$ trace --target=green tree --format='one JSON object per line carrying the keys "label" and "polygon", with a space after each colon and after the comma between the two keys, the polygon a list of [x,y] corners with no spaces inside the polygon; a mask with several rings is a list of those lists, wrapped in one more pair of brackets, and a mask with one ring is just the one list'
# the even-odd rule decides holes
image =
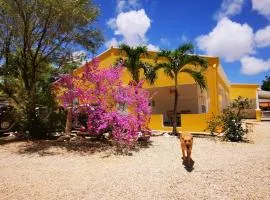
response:
{"label": "green tree", "polygon": [[99,14],[99,9],[93,4],[91,0],[80,0],[76,1],[70,0],[0,0],[0,73],[1,78],[0,89],[8,95],[21,108],[28,123],[30,134],[36,131],[37,118],[35,108],[39,98],[41,84],[44,79],[43,73],[49,73],[46,67],[60,68],[70,62],[73,57],[73,52],[82,49],[88,52],[95,52],[97,48],[101,45],[103,39],[100,31],[93,27],[93,24]]}
{"label": "green tree", "polygon": [[208,67],[207,61],[203,58],[196,55],[193,55],[194,51],[194,46],[190,43],[185,43],[175,50],[164,50],[160,51],[157,55],[157,63],[155,68],[158,69],[162,68],[164,71],[164,73],[174,80],[174,101],[173,114],[174,112],[173,119],[173,134],[177,135],[177,114],[178,96],[178,92],[177,87],[180,82],[178,74],[185,73],[189,74],[200,87],[202,89],[206,89],[207,85],[206,86],[206,81],[203,73]]}
{"label": "green tree", "polygon": [[262,83],[261,89],[265,91],[270,91],[270,76],[267,76],[266,76],[264,81],[263,79],[263,85]]}
{"label": "green tree", "polygon": [[144,75],[147,81],[148,81],[152,84],[153,84],[156,78],[156,74],[154,69],[149,63],[143,62],[141,60],[142,56],[149,57],[150,57],[146,46],[143,46],[131,47],[125,44],[121,44],[119,47],[121,52],[123,52],[126,54],[126,58],[121,57],[119,61],[123,63],[123,66],[127,68],[132,77],[132,79],[138,83],[140,80],[140,70],[144,70]]}

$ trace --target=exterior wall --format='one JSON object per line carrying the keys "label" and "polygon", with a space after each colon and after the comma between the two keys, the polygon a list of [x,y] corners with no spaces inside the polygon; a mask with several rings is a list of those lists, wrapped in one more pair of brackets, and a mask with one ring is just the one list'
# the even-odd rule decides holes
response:
{"label": "exterior wall", "polygon": [[[150,126],[152,130],[165,131],[172,131],[172,127],[164,126],[163,125],[163,115],[159,114],[152,114],[151,117],[149,125]],[[181,131],[182,129],[182,127],[177,127],[177,131]]]}
{"label": "exterior wall", "polygon": [[231,100],[239,98],[237,97],[239,96],[243,96],[241,97],[252,99],[256,99],[256,96],[257,88],[259,88],[259,85],[255,84],[232,84],[230,88],[230,98]]}
{"label": "exterior wall", "polygon": [[219,107],[219,111],[222,112],[222,110],[226,108],[229,105],[230,101],[229,92],[230,94],[230,84],[222,67],[220,66],[219,65],[218,72],[218,83],[217,81],[218,87],[218,93]]}
{"label": "exterior wall", "polygon": [[255,113],[256,106],[256,102],[257,90],[259,87],[259,85],[255,84],[232,84],[230,88],[230,97],[231,101],[238,98],[239,96],[250,99],[251,101],[251,108],[247,110],[245,114],[244,115],[245,118],[256,118],[256,111]]}
{"label": "exterior wall", "polygon": [[181,115],[182,129],[182,131],[199,132],[205,132],[205,130],[207,127],[207,122],[210,118],[213,115],[209,114],[183,114],[185,115]]}
{"label": "exterior wall", "polygon": [[[205,130],[207,120],[211,115],[213,113],[218,115],[225,106],[229,103],[229,99],[235,99],[240,95],[252,99],[256,99],[256,89],[259,85],[240,85],[235,84],[230,86],[226,76],[222,68],[218,57],[205,57],[208,62],[208,68],[205,73],[207,85],[207,90],[202,92],[197,88],[196,96],[191,96],[194,98],[194,102],[186,97],[184,92],[180,92],[180,102],[191,101],[186,105],[182,104],[183,108],[179,103],[179,111],[184,110],[190,105],[193,105],[192,112],[197,113],[202,112],[202,104],[205,104],[207,114],[181,114],[182,127],[178,130],[194,131],[201,132]],[[119,57],[125,57],[125,55],[115,48],[111,48],[106,51],[97,57],[99,59],[101,67],[108,67],[116,62]],[[158,78],[153,86],[145,82],[143,87],[153,90],[166,87],[166,88],[174,86],[174,82],[169,77],[165,75],[163,71],[159,70],[157,74]],[[163,118],[162,113],[154,108],[154,111],[150,121],[150,127],[154,130],[173,130],[169,127],[163,127]],[[181,72],[178,76],[180,90],[188,85],[195,85],[194,79],[187,74]],[[149,51],[150,57],[143,57],[141,61],[147,62],[151,64],[155,64],[154,61],[155,52]],[[122,79],[125,84],[128,84],[131,79],[130,75],[125,69]],[[83,67],[82,67],[73,72],[75,74],[81,74]],[[159,101],[163,104],[168,104],[168,102],[162,102],[161,98]],[[143,78],[143,70],[140,73],[141,78]],[[172,104],[167,106],[173,107],[173,101]],[[160,98],[164,95],[166,96],[166,94],[162,94]]]}
{"label": "exterior wall", "polygon": [[207,83],[207,88],[208,100],[209,108],[208,112],[211,113],[219,113],[218,96],[218,84],[217,86],[218,74],[217,68],[219,65],[219,59],[217,58],[211,58],[213,59],[208,59],[208,64],[209,66],[205,74]]}

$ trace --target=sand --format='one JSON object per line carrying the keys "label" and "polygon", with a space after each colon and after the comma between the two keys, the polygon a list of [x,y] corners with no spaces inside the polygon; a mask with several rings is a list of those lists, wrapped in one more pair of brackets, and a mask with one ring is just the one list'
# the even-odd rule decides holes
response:
{"label": "sand", "polygon": [[0,145],[0,200],[11,199],[85,199],[270,199],[270,122],[265,122],[255,126],[254,132],[250,133],[251,143],[235,143],[223,142],[214,138],[194,138],[193,154],[194,166],[192,170],[185,168],[182,164],[179,142],[176,137],[152,137],[150,144],[129,155],[118,155],[108,146],[104,145],[92,147],[87,146],[79,147],[75,144],[69,147],[55,144],[49,145],[45,142],[14,142]]}

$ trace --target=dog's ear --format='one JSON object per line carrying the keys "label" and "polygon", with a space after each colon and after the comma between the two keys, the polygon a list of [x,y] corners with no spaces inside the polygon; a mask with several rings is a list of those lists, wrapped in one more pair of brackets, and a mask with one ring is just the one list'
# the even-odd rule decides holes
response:
{"label": "dog's ear", "polygon": [[184,139],[183,134],[180,134],[180,139],[183,140]]}

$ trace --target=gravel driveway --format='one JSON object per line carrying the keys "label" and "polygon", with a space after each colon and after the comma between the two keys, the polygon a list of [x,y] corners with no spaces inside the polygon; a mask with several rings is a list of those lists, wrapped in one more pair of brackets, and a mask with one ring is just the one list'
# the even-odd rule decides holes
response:
{"label": "gravel driveway", "polygon": [[195,138],[193,151],[194,169],[190,172],[185,169],[182,163],[178,140],[174,137],[153,137],[151,145],[146,148],[142,148],[137,152],[133,152],[133,156],[114,155],[104,148],[102,152],[95,152],[87,153],[56,146],[50,147],[39,146],[30,142],[19,142],[0,145],[0,199],[51,199],[149,199],[270,199],[270,122],[265,122],[256,127],[251,136],[253,143],[229,143],[207,138]]}

